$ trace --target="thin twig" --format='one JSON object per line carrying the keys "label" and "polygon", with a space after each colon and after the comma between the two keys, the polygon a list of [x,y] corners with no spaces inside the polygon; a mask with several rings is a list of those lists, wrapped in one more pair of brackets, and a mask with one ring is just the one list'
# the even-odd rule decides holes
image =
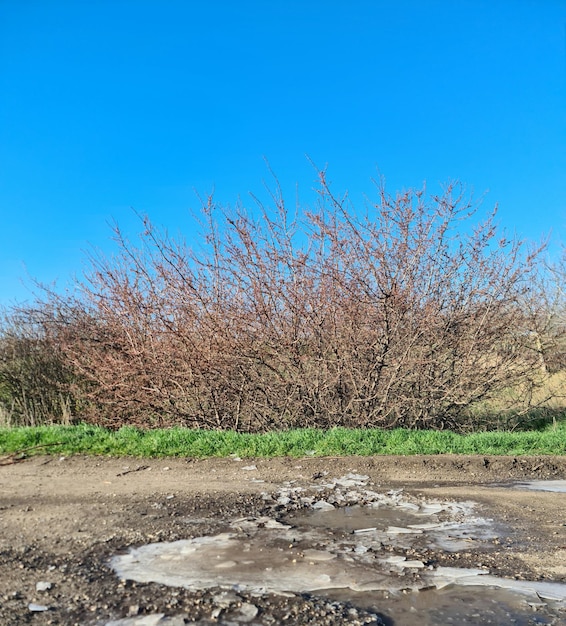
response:
{"label": "thin twig", "polygon": [[126,475],[130,473],[132,473],[144,470],[149,469],[149,465],[142,465],[136,468],[123,471],[115,475],[119,477]]}

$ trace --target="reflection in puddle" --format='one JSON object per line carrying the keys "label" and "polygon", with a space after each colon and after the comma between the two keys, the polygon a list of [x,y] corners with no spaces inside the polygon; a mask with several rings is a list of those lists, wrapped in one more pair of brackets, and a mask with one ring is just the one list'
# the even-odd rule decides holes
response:
{"label": "reflection in puddle", "polygon": [[[487,571],[429,566],[421,561],[407,559],[404,555],[410,548],[423,547],[454,551],[473,546],[490,547],[489,541],[500,533],[494,522],[476,515],[473,503],[427,501],[404,495],[401,491],[378,493],[366,488],[367,477],[351,474],[324,485],[305,489],[289,485],[273,497],[265,495],[272,509],[268,517],[233,520],[230,532],[168,543],[149,544],[113,558],[110,564],[121,578],[196,589],[221,587],[257,593],[314,593],[348,601],[362,608],[370,608],[392,617],[392,624],[407,626],[431,626],[439,624],[552,624],[551,610],[561,610],[566,602],[566,584],[518,581],[494,578]],[[537,620],[533,621],[532,608],[538,608]]]}

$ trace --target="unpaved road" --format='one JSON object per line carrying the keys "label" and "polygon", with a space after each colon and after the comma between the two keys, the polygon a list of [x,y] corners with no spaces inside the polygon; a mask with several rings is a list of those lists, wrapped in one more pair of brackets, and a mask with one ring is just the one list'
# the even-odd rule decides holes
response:
{"label": "unpaved road", "polygon": [[[511,531],[498,548],[480,555],[475,551],[435,554],[435,564],[477,568],[479,562],[496,576],[566,582],[566,494],[538,491],[527,492],[492,485],[518,479],[566,479],[566,457],[496,457],[447,455],[441,456],[316,458],[255,460],[219,459],[201,460],[42,456],[0,466],[0,623],[4,626],[31,624],[104,624],[110,620],[149,613],[184,614],[195,620],[210,619],[215,607],[212,594],[119,580],[108,565],[109,558],[134,546],[222,532],[233,518],[261,515],[266,503],[261,493],[277,491],[287,481],[310,486],[323,476],[336,477],[352,472],[367,474],[377,490],[403,487],[407,493],[454,500],[472,500],[479,503],[483,515],[503,521]],[[363,623],[363,615],[306,596],[276,597],[252,600],[260,610],[254,624],[330,624]],[[31,612],[29,604],[45,605],[49,611]],[[44,581],[52,586],[44,591],[36,590],[36,583]]]}

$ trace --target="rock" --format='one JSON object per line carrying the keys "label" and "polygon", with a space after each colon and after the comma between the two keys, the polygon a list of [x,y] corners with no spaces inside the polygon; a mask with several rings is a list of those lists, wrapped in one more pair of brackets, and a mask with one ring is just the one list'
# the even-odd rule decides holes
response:
{"label": "rock", "polygon": [[235,616],[238,621],[247,623],[253,620],[257,615],[259,611],[258,607],[253,604],[245,602],[241,606],[237,615]]}
{"label": "rock", "polygon": [[212,597],[214,604],[222,609],[227,609],[230,605],[240,601],[241,600],[240,596],[233,592],[229,591],[224,591]]}
{"label": "rock", "polygon": [[360,474],[348,473],[348,474],[334,481],[339,485],[346,488],[360,486],[365,484],[369,480],[369,476]]}
{"label": "rock", "polygon": [[354,549],[354,552],[357,554],[364,554],[368,552],[369,550],[370,549],[366,546],[362,544],[357,544]]}
{"label": "rock", "polygon": [[334,505],[329,503],[329,502],[323,500],[319,500],[312,505],[312,508],[316,510],[325,511],[334,510]]}
{"label": "rock", "polygon": [[36,583],[36,590],[39,591],[46,591],[52,588],[52,583],[45,581],[40,581]]}
{"label": "rock", "polygon": [[163,624],[168,623],[163,621],[164,616],[163,612],[159,614],[153,614],[140,617],[126,618],[126,619],[107,622],[106,626],[156,626],[159,624]]}

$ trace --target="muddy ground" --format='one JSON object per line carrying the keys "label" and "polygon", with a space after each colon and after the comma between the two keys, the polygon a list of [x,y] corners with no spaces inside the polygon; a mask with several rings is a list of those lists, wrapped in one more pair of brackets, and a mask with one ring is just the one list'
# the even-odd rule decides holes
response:
{"label": "muddy ground", "polygon": [[[119,580],[108,565],[109,558],[134,546],[222,532],[235,517],[258,516],[265,512],[265,492],[275,492],[287,481],[296,481],[294,485],[313,485],[323,477],[338,477],[351,472],[369,475],[373,490],[404,487],[406,493],[445,499],[472,500],[480,504],[481,514],[504,522],[509,531],[496,548],[480,554],[474,549],[457,553],[411,554],[434,566],[485,567],[495,576],[566,582],[566,493],[522,491],[492,485],[520,479],[566,479],[566,457],[496,457],[448,455],[444,456],[251,459],[155,459],[42,456],[0,466],[0,624],[5,626],[31,624],[101,624],[129,616],[162,613],[212,624],[219,592],[188,590]],[[251,602],[258,610],[255,624],[330,624],[395,623],[395,615],[376,618],[345,604],[335,604],[312,595],[249,597],[239,592],[238,601]],[[48,582],[51,588],[38,592],[37,582]],[[35,604],[49,609],[45,611],[29,610]]]}

